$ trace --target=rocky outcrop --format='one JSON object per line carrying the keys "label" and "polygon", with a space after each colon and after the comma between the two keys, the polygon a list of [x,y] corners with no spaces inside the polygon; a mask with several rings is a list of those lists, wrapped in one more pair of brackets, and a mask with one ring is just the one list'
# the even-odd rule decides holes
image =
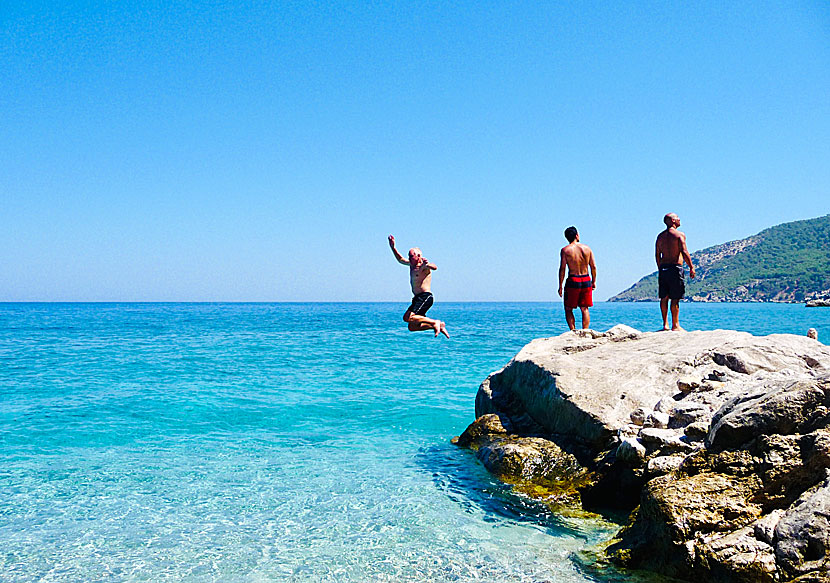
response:
{"label": "rocky outcrop", "polygon": [[827,472],[830,467],[830,374],[815,378],[769,381],[750,394],[734,397],[714,416],[704,447],[683,459],[676,469],[645,483],[639,506],[631,521],[608,548],[608,554],[620,564],[648,568],[679,577],[697,576],[707,580],[758,582],[787,581],[803,575],[830,575],[830,508],[825,507],[830,489]]}
{"label": "rocky outcrop", "polygon": [[806,302],[806,307],[830,307],[830,299],[814,299]]}
{"label": "rocky outcrop", "polygon": [[606,549],[609,558],[622,566],[654,570],[685,579],[746,582],[826,580],[830,568],[830,349],[811,338],[789,335],[756,336],[732,331],[642,333],[621,325],[603,333],[587,331],[532,341],[505,367],[487,377],[476,396],[476,421],[457,442],[477,449],[479,459],[493,472],[510,483],[539,484],[559,493],[557,499],[586,507],[617,506],[634,508],[629,522]]}

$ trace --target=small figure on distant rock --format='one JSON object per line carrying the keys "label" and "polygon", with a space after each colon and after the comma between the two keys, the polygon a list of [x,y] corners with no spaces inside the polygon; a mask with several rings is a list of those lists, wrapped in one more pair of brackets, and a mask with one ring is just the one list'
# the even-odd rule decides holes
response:
{"label": "small figure on distant rock", "polygon": [[568,277],[564,287],[564,304],[566,315],[566,320],[570,330],[575,330],[575,318],[573,312],[574,308],[580,307],[582,315],[582,329],[588,329],[590,322],[589,308],[593,306],[592,299],[592,292],[596,287],[596,268],[592,250],[586,245],[580,243],[577,229],[573,226],[566,228],[564,233],[569,244],[561,249],[560,256],[558,296],[563,297],[563,282],[565,278],[565,270],[566,264],[568,269]]}
{"label": "small figure on distant rock", "polygon": [[818,340],[818,333],[816,329],[814,328],[810,328],[807,333],[807,336],[812,339],[817,340]]}
{"label": "small figure on distant rock", "polygon": [[413,331],[433,330],[436,337],[440,333],[449,338],[445,323],[442,321],[429,318],[424,316],[433,304],[433,296],[431,292],[431,273],[438,268],[422,256],[420,248],[413,248],[409,250],[407,260],[398,252],[395,246],[395,239],[393,235],[389,235],[388,239],[390,247],[397,261],[402,264],[409,266],[411,287],[414,296],[411,304],[403,316],[403,320],[408,323],[408,330]]}
{"label": "small figure on distant rock", "polygon": [[656,242],[655,256],[658,269],[659,294],[663,324],[663,330],[669,330],[668,321],[669,300],[671,299],[672,331],[678,331],[683,330],[679,325],[679,301],[685,296],[685,281],[683,264],[684,260],[689,266],[690,277],[695,279],[695,269],[692,263],[686,244],[686,235],[677,229],[680,225],[680,220],[677,214],[669,213],[664,216],[665,230],[658,235]]}

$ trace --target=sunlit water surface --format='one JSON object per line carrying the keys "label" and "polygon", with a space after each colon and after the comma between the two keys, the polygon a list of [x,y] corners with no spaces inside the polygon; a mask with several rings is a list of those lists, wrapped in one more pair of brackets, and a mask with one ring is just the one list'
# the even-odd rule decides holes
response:
{"label": "sunlit water surface", "polygon": [[[0,581],[162,581],[431,582],[462,581],[567,583],[610,580],[611,574],[596,575],[580,552],[607,538],[617,527],[605,521],[558,517],[491,479],[471,454],[448,443],[473,419],[474,398],[479,383],[533,338],[565,332],[560,304],[466,304],[438,303],[430,314],[447,321],[452,340],[407,332],[400,316],[406,304],[0,304]],[[823,342],[830,333],[830,309],[807,309],[800,305],[690,305],[681,307],[681,320],[687,329],[735,328],[761,334],[788,332],[803,335],[810,326],[818,328]],[[656,304],[600,304],[593,309],[593,328],[604,330],[619,322],[653,331],[660,322]]]}

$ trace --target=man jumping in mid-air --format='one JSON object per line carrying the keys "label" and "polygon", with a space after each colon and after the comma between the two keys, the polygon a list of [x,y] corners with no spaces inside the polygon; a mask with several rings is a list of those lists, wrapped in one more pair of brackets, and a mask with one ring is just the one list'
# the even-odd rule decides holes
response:
{"label": "man jumping in mid-air", "polygon": [[390,247],[396,259],[400,263],[409,267],[412,292],[414,297],[411,304],[403,316],[403,320],[408,322],[408,330],[413,331],[433,330],[436,337],[440,333],[450,338],[444,322],[426,317],[426,313],[433,304],[433,296],[431,292],[431,273],[438,268],[421,255],[421,250],[417,248],[410,249],[408,253],[408,259],[404,258],[397,250],[395,246],[395,239],[393,235],[389,235],[388,239]]}

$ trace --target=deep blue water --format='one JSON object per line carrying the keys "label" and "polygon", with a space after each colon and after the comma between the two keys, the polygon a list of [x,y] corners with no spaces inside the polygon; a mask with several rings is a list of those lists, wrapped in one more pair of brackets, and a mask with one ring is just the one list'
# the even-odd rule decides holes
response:
{"label": "deep blue water", "polygon": [[[0,304],[0,581],[231,581],[430,582],[461,581],[574,583],[594,580],[573,554],[606,538],[616,527],[602,521],[559,517],[492,480],[470,454],[449,444],[473,418],[474,397],[479,383],[533,338],[565,332],[560,303],[438,303],[429,315],[446,320],[452,340],[406,331],[401,315],[407,304]],[[688,329],[734,328],[760,334],[787,332],[802,335],[815,326],[825,344],[830,336],[830,309],[764,304],[683,304],[680,323]],[[592,328],[604,330],[619,322],[650,331],[661,325],[657,304],[599,304],[592,311]]]}

